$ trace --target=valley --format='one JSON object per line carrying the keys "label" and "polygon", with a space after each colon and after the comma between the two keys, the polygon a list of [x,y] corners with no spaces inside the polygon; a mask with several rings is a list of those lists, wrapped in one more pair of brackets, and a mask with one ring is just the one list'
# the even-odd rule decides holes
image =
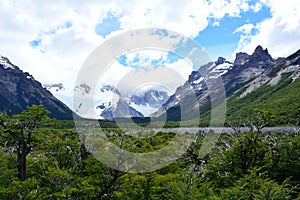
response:
{"label": "valley", "polygon": [[[94,106],[95,118],[81,118],[75,108],[74,112],[50,92],[58,92],[64,88],[62,84],[43,86],[28,73],[21,70],[6,58],[1,57],[0,68],[0,99],[1,103],[0,126],[0,199],[170,199],[299,199],[300,169],[299,153],[300,145],[300,101],[299,97],[300,91],[300,50],[285,58],[272,58],[267,49],[258,46],[252,54],[238,53],[234,62],[230,62],[221,57],[216,61],[209,63],[192,72],[186,82],[177,88],[174,94],[154,88],[125,97],[117,88],[111,85],[104,85],[99,90]],[[221,92],[220,88],[212,86],[215,79],[222,79],[226,98],[224,102],[210,103],[214,92]],[[84,94],[90,92],[90,86],[82,84],[77,89]],[[215,116],[224,126],[215,126],[210,123]],[[227,111],[221,116],[215,115],[216,111],[225,106]]]}
{"label": "valley", "polygon": [[202,0],[174,1],[94,0],[84,1],[50,0],[36,1],[0,0],[0,200],[300,200],[300,0]]}

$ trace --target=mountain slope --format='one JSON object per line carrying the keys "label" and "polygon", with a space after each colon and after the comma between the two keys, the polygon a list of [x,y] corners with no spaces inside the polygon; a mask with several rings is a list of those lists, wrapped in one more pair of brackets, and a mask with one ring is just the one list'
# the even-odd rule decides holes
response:
{"label": "mountain slope", "polygon": [[300,125],[300,50],[285,59],[281,59],[282,62],[265,71],[262,75],[256,78],[245,86],[234,95],[228,99],[227,109],[228,117],[229,119],[238,117],[245,118],[256,108],[271,111],[275,116],[275,125]]}
{"label": "mountain slope", "polygon": [[[218,61],[203,66],[197,71],[192,72],[188,81],[177,89],[174,95],[172,95],[160,111],[156,113],[158,117],[166,115],[169,121],[181,121],[182,111],[194,117],[194,111],[197,105],[200,107],[201,119],[205,126],[210,119],[210,93],[206,84],[218,77],[222,78],[227,96],[227,115],[228,119],[236,117],[241,117],[243,113],[248,113],[255,108],[267,109],[274,113],[277,117],[276,119],[278,124],[300,124],[295,118],[300,118],[299,83],[300,69],[299,71],[300,50],[294,54],[286,58],[273,59],[268,50],[258,46],[252,55],[244,53],[237,53],[234,63],[228,63],[228,68],[223,72],[216,73],[216,70],[227,61],[223,59],[218,59]],[[190,95],[193,91],[197,96],[197,100],[190,100]],[[182,107],[183,102],[189,102],[188,106]]]}
{"label": "mountain slope", "polygon": [[197,71],[193,71],[189,77],[185,84],[177,88],[175,93],[172,95],[170,97],[158,112],[155,113],[151,116],[156,117],[161,117],[165,118],[165,115],[167,115],[167,120],[174,121],[178,121],[182,120],[181,117],[185,119],[191,119],[197,116],[197,110],[208,102],[210,97],[210,93],[208,85],[214,88],[214,83],[217,79],[219,77],[226,74],[231,70],[232,70],[233,64],[227,61],[225,58],[219,57],[217,61],[209,63],[202,67]]}
{"label": "mountain slope", "polygon": [[233,119],[245,119],[249,118],[255,109],[260,109],[270,111],[273,115],[274,113],[275,121],[273,125],[300,125],[300,78],[293,80],[290,76],[290,74],[284,74],[279,82],[275,85],[270,85],[269,82],[266,83],[260,87],[241,98],[240,99],[240,95],[243,90],[235,95],[228,99],[227,104],[227,114],[228,120],[226,121],[230,121]]}
{"label": "mountain slope", "polygon": [[16,66],[11,63],[6,57],[0,56],[0,112],[5,112],[9,114],[13,114],[22,112],[27,106],[43,104],[45,108],[51,112],[50,116],[60,119],[72,119],[73,115],[72,111],[65,105],[57,99],[37,81],[29,73],[25,72],[25,73]]}

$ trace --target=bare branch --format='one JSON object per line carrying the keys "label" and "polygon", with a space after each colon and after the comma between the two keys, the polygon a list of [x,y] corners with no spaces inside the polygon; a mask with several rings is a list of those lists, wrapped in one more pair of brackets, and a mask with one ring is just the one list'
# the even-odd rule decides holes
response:
{"label": "bare branch", "polygon": [[11,150],[12,149],[7,146],[8,141],[7,140],[4,144],[3,142],[3,145],[6,150],[9,154],[13,161],[17,164],[18,164],[18,163],[14,155],[13,154],[13,149]]}

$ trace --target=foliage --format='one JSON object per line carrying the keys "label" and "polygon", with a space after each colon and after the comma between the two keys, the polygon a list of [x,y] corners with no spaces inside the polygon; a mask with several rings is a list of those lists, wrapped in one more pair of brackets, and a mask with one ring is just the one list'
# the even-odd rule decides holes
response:
{"label": "foliage", "polygon": [[39,106],[34,105],[25,110],[20,114],[13,115],[12,119],[8,115],[2,114],[0,116],[0,125],[1,135],[2,142],[4,146],[9,153],[11,157],[16,164],[18,168],[18,175],[20,180],[24,182],[27,177],[26,172],[26,163],[27,155],[31,152],[32,148],[32,136],[35,132],[35,129],[43,122],[48,120],[47,116],[50,112],[41,105]]}
{"label": "foliage", "polygon": [[[30,139],[31,150],[27,157],[26,167],[27,175],[26,180],[20,181],[13,156],[16,156],[13,139],[5,145],[3,137],[0,152],[0,199],[295,199],[299,199],[300,169],[300,137],[299,132],[294,134],[261,132],[255,129],[244,132],[237,127],[234,132],[222,134],[218,142],[213,144],[212,149],[209,153],[205,154],[200,150],[206,133],[202,132],[196,134],[194,139],[184,155],[175,162],[164,168],[152,172],[140,174],[123,172],[109,168],[94,158],[85,148],[79,134],[73,129],[44,126],[38,129],[33,125],[34,129],[26,129],[26,131],[33,130]],[[161,148],[173,140],[176,133],[166,133],[160,132],[150,137],[139,137],[145,132],[138,132],[125,135],[122,131],[115,128],[109,128],[105,131],[112,134],[107,137],[118,146],[120,139],[124,142],[123,146],[126,150],[136,152],[150,152]],[[28,128],[35,118],[30,119],[22,116],[15,116],[11,118],[2,114],[1,119],[9,131],[24,130],[15,124],[17,119],[22,121]],[[272,122],[272,115],[266,110],[255,110],[256,120],[261,120],[260,126]],[[2,126],[1,135],[10,136]],[[26,112],[28,116],[32,112]]]}
{"label": "foliage", "polygon": [[281,125],[293,125],[297,126],[300,125],[300,112],[299,108],[300,96],[300,79],[293,80],[289,78],[289,74],[283,74],[281,79],[278,84],[272,86],[267,83],[255,90],[250,93],[242,98],[238,97],[241,93],[239,92],[229,98],[227,102],[227,122],[229,122],[233,119],[242,119],[245,121],[250,121],[249,118],[255,109],[259,109],[266,110],[270,112],[274,115],[274,119],[272,123],[268,124],[268,126]]}

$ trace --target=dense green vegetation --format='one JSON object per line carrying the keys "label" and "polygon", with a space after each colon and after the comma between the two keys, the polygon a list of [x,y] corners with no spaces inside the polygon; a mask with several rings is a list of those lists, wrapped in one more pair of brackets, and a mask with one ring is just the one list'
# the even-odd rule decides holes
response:
{"label": "dense green vegetation", "polygon": [[[217,143],[212,144],[212,151],[202,157],[199,151],[206,133],[200,132],[194,135],[194,140],[185,153],[172,164],[156,171],[141,174],[124,172],[109,168],[92,156],[85,147],[80,139],[80,134],[73,128],[67,128],[71,123],[67,121],[66,126],[63,126],[64,122],[50,121],[46,117],[47,111],[40,106],[33,106],[21,114],[10,117],[2,114],[0,118],[0,199],[137,199],[296,199],[300,199],[299,193],[300,175],[300,133],[262,133],[259,128],[258,131],[242,132],[237,125],[233,133],[222,134]],[[109,134],[108,139],[116,145],[120,145],[121,139],[123,148],[133,152],[145,152],[154,151],[166,145],[173,140],[176,133],[164,133],[160,132],[150,137],[139,138],[137,134],[126,134],[121,130],[114,128],[102,129]],[[255,110],[256,115],[259,122],[253,124],[258,127],[274,120],[270,112],[262,110]],[[26,160],[25,175],[21,177],[18,166],[21,147],[26,149]],[[51,128],[51,124],[57,124]]]}
{"label": "dense green vegetation", "polygon": [[235,95],[228,99],[227,108],[228,120],[239,117],[244,119],[248,117],[252,113],[254,109],[262,109],[267,110],[274,114],[274,120],[272,125],[300,125],[300,95],[300,79],[296,79],[293,83],[291,78],[289,78],[289,74],[285,74],[282,78],[279,83],[273,86],[266,84],[252,92],[242,98],[237,97],[244,91],[240,91]]}

